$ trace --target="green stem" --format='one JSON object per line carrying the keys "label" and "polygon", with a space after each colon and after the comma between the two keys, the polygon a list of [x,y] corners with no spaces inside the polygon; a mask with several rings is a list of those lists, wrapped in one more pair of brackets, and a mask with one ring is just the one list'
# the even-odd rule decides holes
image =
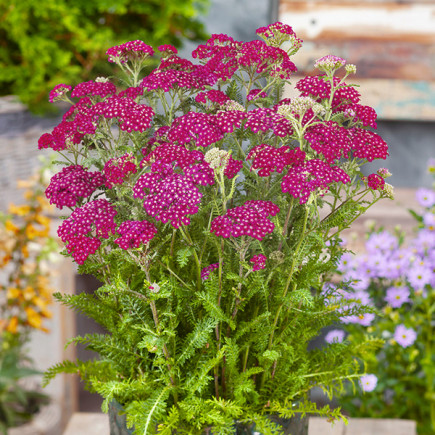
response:
{"label": "green stem", "polygon": [[[295,250],[293,254],[293,258],[289,274],[287,280],[285,289],[281,298],[282,302],[279,306],[275,316],[273,325],[271,333],[269,338],[268,349],[270,350],[272,347],[274,335],[279,319],[280,314],[284,305],[285,299],[291,284],[296,263],[298,259],[298,253],[304,239],[308,217],[308,207],[305,207],[305,211],[304,216],[303,225],[299,239]],[[262,377],[261,383],[261,387],[263,387],[265,382],[266,376],[266,372],[263,372]]]}

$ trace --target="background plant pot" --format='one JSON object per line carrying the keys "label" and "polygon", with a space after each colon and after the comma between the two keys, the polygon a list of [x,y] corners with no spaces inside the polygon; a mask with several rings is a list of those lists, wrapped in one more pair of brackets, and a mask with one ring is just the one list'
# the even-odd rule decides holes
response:
{"label": "background plant pot", "polygon": [[109,417],[110,435],[133,435],[134,428],[128,429],[126,422],[126,417],[123,406],[119,402],[112,400],[109,404],[109,409],[108,413]]}
{"label": "background plant pot", "polygon": [[51,403],[48,405],[42,407],[40,411],[36,414],[31,421],[23,425],[8,429],[8,435],[59,435],[62,429],[61,408],[59,404],[55,403]]}

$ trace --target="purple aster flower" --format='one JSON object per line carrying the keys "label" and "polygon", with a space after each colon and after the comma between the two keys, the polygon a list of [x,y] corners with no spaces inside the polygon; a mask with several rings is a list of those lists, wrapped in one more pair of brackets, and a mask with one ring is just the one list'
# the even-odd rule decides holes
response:
{"label": "purple aster flower", "polygon": [[368,375],[363,375],[359,380],[360,385],[363,391],[366,392],[370,392],[374,390],[377,384],[377,379],[376,375],[372,374],[366,374]]}
{"label": "purple aster flower", "polygon": [[369,254],[379,253],[379,251],[384,252],[393,250],[398,248],[398,242],[397,238],[386,231],[383,231],[379,233],[375,233],[370,236],[366,243],[366,249]]}
{"label": "purple aster flower", "polygon": [[346,333],[342,330],[338,329],[335,329],[328,332],[325,337],[325,341],[330,344],[335,343],[340,343],[344,340],[345,334]]}
{"label": "purple aster flower", "polygon": [[415,330],[411,328],[406,328],[405,325],[401,324],[396,327],[394,334],[394,338],[399,345],[405,348],[413,344],[417,338],[417,334]]}
{"label": "purple aster flower", "polygon": [[340,272],[345,273],[353,267],[355,263],[355,258],[353,257],[355,256],[350,253],[346,252],[341,256],[337,269]]}
{"label": "purple aster flower", "polygon": [[423,222],[426,227],[430,230],[432,231],[435,230],[435,214],[431,213],[425,213],[423,216]]}
{"label": "purple aster flower", "polygon": [[395,308],[399,308],[405,303],[410,302],[409,295],[410,297],[410,292],[408,288],[403,286],[398,287],[392,287],[387,289],[386,294],[385,300],[391,307]]}
{"label": "purple aster flower", "polygon": [[416,289],[420,289],[424,288],[428,284],[429,284],[432,278],[432,273],[429,267],[424,266],[426,265],[417,264],[408,270],[406,275],[408,280],[412,287]]}
{"label": "purple aster flower", "polygon": [[416,198],[418,202],[422,207],[429,208],[435,205],[435,191],[425,188],[419,188],[416,193]]}

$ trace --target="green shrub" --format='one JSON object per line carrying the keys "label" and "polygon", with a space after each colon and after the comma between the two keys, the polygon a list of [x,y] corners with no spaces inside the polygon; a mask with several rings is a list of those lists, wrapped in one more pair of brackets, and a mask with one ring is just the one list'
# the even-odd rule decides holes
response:
{"label": "green shrub", "polygon": [[0,95],[15,94],[36,114],[49,111],[48,93],[56,85],[63,82],[73,84],[88,80],[98,75],[108,74],[111,70],[107,69],[107,58],[104,53],[106,48],[128,40],[139,39],[154,46],[166,43],[179,47],[183,39],[202,40],[206,37],[203,26],[197,19],[198,14],[204,10],[208,0],[98,0],[45,0],[38,2],[31,0],[0,0]]}

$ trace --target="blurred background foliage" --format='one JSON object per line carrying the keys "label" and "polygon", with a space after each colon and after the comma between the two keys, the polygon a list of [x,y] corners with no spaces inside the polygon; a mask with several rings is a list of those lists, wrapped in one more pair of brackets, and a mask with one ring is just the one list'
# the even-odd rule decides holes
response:
{"label": "blurred background foliage", "polygon": [[63,83],[74,85],[100,75],[108,75],[113,73],[113,66],[109,65],[105,53],[107,48],[131,40],[139,39],[155,47],[165,43],[180,47],[183,40],[201,41],[207,38],[203,25],[197,17],[206,13],[209,0],[55,0],[44,0],[37,2],[33,0],[0,0],[0,95],[17,95],[23,103],[27,105],[32,112],[42,114],[54,109],[48,104],[48,93],[56,84]]}

